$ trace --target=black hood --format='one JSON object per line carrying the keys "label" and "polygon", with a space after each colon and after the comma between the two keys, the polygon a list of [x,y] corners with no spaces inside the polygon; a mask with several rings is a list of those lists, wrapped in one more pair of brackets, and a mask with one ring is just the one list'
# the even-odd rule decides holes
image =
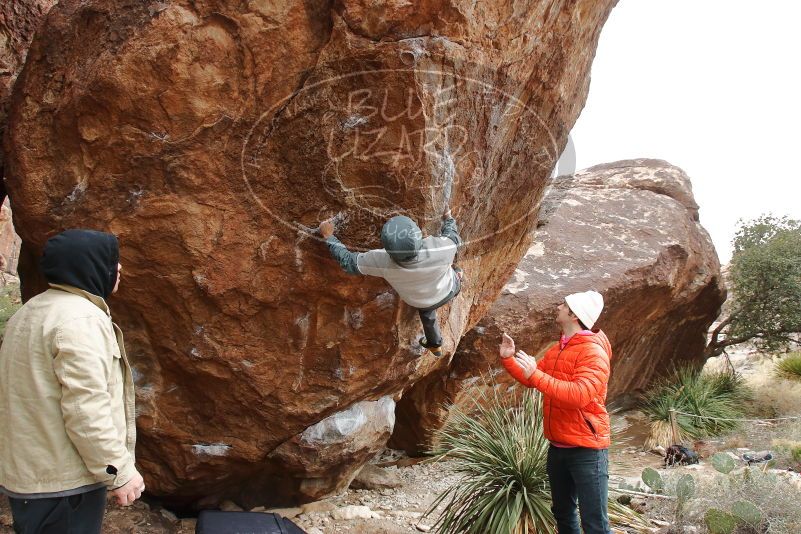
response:
{"label": "black hood", "polygon": [[49,239],[46,243],[40,265],[43,273],[49,283],[72,286],[103,298],[110,296],[116,283],[119,258],[119,247],[117,238],[113,234],[90,230],[73,229],[65,231]]}

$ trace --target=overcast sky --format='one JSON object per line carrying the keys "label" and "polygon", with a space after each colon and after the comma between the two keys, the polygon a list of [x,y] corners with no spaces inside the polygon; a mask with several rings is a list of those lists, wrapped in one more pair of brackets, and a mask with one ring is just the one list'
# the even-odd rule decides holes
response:
{"label": "overcast sky", "polygon": [[798,0],[620,0],[603,29],[593,67],[589,98],[571,135],[576,149],[577,170],[601,163],[640,157],[661,158],[684,169],[691,178],[703,225],[709,230],[723,264],[731,258],[731,241],[738,218],[752,218],[767,212],[801,219],[801,171],[796,159],[801,152],[801,6]]}

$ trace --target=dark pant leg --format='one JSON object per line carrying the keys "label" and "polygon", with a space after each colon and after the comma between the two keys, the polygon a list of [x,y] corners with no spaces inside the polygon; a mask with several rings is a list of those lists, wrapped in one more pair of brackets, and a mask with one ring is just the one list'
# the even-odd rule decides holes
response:
{"label": "dark pant leg", "polygon": [[101,488],[96,490],[67,497],[62,497],[38,499],[9,499],[14,523],[14,529],[17,534],[100,534],[106,503],[106,488]]}
{"label": "dark pant leg", "polygon": [[423,309],[418,309],[421,321],[423,326],[425,339],[427,344],[433,346],[442,346],[442,340],[441,332],[438,325],[436,310],[454,299],[461,292],[461,282],[455,277],[455,287],[451,294],[448,298],[431,308]]}
{"label": "dark pant leg", "polygon": [[428,310],[418,310],[423,327],[426,343],[430,346],[441,346],[442,342],[442,336],[438,325],[436,309],[432,309]]}
{"label": "dark pant leg", "polygon": [[600,450],[581,448],[575,450],[576,454],[571,464],[571,472],[577,488],[579,509],[582,528],[585,534],[611,534],[608,513],[608,449]]}
{"label": "dark pant leg", "polygon": [[71,527],[70,533],[81,534],[100,534],[101,530],[107,502],[107,489],[105,487],[67,498],[70,504],[72,510],[70,527]]}
{"label": "dark pant leg", "polygon": [[577,489],[572,477],[568,463],[570,459],[567,455],[573,450],[549,446],[547,461],[547,472],[550,484],[552,503],[552,511],[557,524],[558,534],[580,534],[579,521],[577,510]]}

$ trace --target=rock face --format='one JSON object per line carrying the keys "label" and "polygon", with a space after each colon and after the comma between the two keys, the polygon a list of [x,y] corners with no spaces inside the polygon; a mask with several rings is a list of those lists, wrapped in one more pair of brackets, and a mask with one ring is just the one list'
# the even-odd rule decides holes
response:
{"label": "rock face", "polygon": [[556,306],[570,293],[595,289],[604,295],[605,309],[596,325],[608,334],[614,351],[608,401],[612,401],[645,386],[655,377],[682,363],[702,364],[707,332],[726,297],[715,248],[700,222],[689,179],[681,169],[659,160],[640,159],[596,166],[571,176],[557,178],[543,203],[535,240],[488,314],[462,340],[449,369],[431,374],[416,384],[399,403],[396,429],[390,444],[417,453],[431,441],[431,431],[441,425],[447,413],[442,404],[462,404],[476,394],[479,374],[492,375],[501,383],[513,382],[497,362],[501,333],[510,333],[519,348],[539,357],[560,334],[554,320]]}
{"label": "rock face", "polygon": [[[57,0],[8,0],[0,3],[0,140],[5,128],[8,102],[14,82],[23,66],[30,42],[49,9],[55,4]],[[0,152],[0,205],[5,197],[5,188],[2,181],[3,173],[3,158]]]}
{"label": "rock face", "polygon": [[0,271],[12,274],[16,274],[19,257],[20,245],[20,239],[14,229],[11,208],[7,199],[0,208]]}
{"label": "rock face", "polygon": [[353,404],[348,409],[330,416],[308,428],[299,435],[282,444],[268,456],[268,462],[273,463],[276,476],[270,476],[263,486],[286,485],[285,495],[299,494],[303,500],[315,501],[331,493],[346,489],[357,474],[361,466],[377,454],[390,437],[395,424],[395,402],[389,397],[384,397],[376,401],[364,401]]}
{"label": "rock face", "polygon": [[[443,207],[453,204],[466,244],[459,258],[470,281],[456,301],[439,311],[448,353],[485,312],[528,248],[543,188],[587,95],[590,65],[601,27],[616,0],[523,1],[436,0],[418,3],[393,0],[281,1],[168,0],[63,0],[52,10],[15,89],[6,141],[8,184],[25,249],[20,268],[26,297],[43,289],[34,265],[48,235],[76,225],[113,231],[120,237],[124,277],[121,291],[110,301],[114,315],[125,331],[138,385],[138,455],[150,492],[182,502],[256,495],[263,501],[308,498],[302,473],[308,473],[316,495],[342,486],[384,436],[370,429],[374,441],[343,458],[326,450],[342,446],[338,440],[302,443],[305,430],[359,402],[395,396],[448,361],[420,355],[418,317],[381,280],[349,277],[331,260],[313,230],[321,218],[338,214],[338,236],[358,250],[378,246],[378,230],[388,216],[402,212],[418,220],[426,232],[438,232]],[[284,447],[306,446],[306,461],[287,467],[271,460]]]}

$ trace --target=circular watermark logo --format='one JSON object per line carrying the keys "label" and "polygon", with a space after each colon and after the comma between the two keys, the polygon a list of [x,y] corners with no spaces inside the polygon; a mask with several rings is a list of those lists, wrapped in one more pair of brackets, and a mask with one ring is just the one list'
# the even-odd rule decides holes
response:
{"label": "circular watermark logo", "polygon": [[[563,152],[559,137],[535,109],[538,104],[523,84],[474,67],[459,69],[473,75],[460,75],[452,70],[409,67],[348,70],[341,64],[320,66],[299,90],[275,100],[255,121],[245,135],[239,165],[249,197],[277,223],[305,237],[320,239],[318,223],[331,218],[338,230],[346,230],[349,248],[361,251],[372,248],[384,222],[395,215],[407,215],[430,233],[437,233],[441,214],[450,207],[461,223],[470,220],[472,233],[463,239],[467,245],[493,238],[520,224],[533,225],[545,185],[555,168],[558,174],[573,174],[576,156],[571,143]],[[470,212],[483,210],[492,212],[478,218]]]}

